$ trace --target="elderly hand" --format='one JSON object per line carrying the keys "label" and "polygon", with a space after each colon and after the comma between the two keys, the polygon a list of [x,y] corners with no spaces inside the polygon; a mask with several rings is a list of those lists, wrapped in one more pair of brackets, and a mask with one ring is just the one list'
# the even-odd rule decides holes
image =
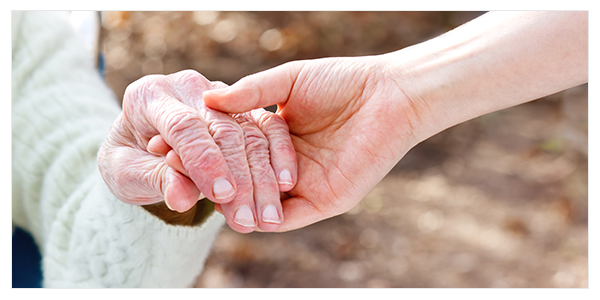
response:
{"label": "elderly hand", "polygon": [[210,200],[221,205],[220,209],[232,229],[242,233],[251,232],[257,228],[264,231],[277,231],[281,225],[283,216],[279,193],[288,191],[294,186],[297,176],[296,156],[285,121],[277,115],[261,109],[232,116],[206,107],[201,99],[202,92],[213,88],[227,86],[219,82],[212,83],[197,72],[188,70],[169,75],[152,75],[144,77],[130,85],[125,92],[122,112],[114,123],[99,153],[98,164],[101,174],[112,193],[121,201],[135,205],[148,205],[164,201],[169,208],[177,212],[184,212],[194,207],[202,194]]}

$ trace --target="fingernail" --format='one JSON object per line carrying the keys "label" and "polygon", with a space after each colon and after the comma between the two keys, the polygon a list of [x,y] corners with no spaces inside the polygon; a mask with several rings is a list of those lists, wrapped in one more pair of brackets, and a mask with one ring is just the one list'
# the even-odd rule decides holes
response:
{"label": "fingernail", "polygon": [[279,183],[282,184],[289,184],[289,185],[293,184],[291,174],[287,169],[280,172],[279,177]]}
{"label": "fingernail", "polygon": [[255,222],[252,211],[251,210],[248,206],[241,206],[235,214],[234,218],[234,222],[239,225],[246,227],[255,227]]}
{"label": "fingernail", "polygon": [[175,211],[169,204],[169,202],[167,198],[167,195],[169,190],[171,186],[171,184],[169,184],[165,190],[164,196],[164,200],[166,205],[171,211]]}
{"label": "fingernail", "polygon": [[269,223],[273,223],[280,224],[281,222],[278,213],[276,209],[273,205],[267,205],[263,211],[262,214],[262,221]]}
{"label": "fingernail", "polygon": [[168,208],[172,211],[176,211],[169,205],[169,203],[165,198],[165,203]]}
{"label": "fingernail", "polygon": [[233,195],[235,192],[232,185],[228,180],[224,178],[219,178],[221,179],[216,180],[213,186],[213,193],[216,199],[224,199],[229,197]]}

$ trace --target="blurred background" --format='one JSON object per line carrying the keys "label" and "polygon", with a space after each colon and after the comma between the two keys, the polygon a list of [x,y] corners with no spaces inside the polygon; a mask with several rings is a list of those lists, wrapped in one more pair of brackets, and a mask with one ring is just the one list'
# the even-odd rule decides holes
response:
{"label": "blurred background", "polygon": [[[583,85],[522,105],[487,115],[453,127],[416,146],[357,207],[345,214],[292,232],[276,234],[254,233],[242,235],[225,228],[217,238],[204,270],[197,280],[197,287],[588,287],[588,154],[587,150],[588,88]],[[209,78],[231,84],[244,76],[296,59],[379,54],[399,49],[432,38],[483,14],[478,12],[126,12],[102,12],[102,45],[106,66],[106,80],[120,100],[127,85],[145,75],[194,69]]]}

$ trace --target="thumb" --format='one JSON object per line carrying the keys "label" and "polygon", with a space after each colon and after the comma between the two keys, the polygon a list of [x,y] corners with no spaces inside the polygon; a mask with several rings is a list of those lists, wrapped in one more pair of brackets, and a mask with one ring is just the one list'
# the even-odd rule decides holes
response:
{"label": "thumb", "polygon": [[194,207],[196,203],[202,195],[195,185],[189,178],[170,168],[165,179],[163,179],[167,186],[164,190],[164,199],[165,203],[170,210],[181,213],[185,212]]}
{"label": "thumb", "polygon": [[243,78],[234,84],[226,88],[209,90],[203,93],[203,100],[208,107],[228,113],[240,113],[277,104],[281,106],[285,106],[299,73],[304,65],[303,61],[294,61]]}

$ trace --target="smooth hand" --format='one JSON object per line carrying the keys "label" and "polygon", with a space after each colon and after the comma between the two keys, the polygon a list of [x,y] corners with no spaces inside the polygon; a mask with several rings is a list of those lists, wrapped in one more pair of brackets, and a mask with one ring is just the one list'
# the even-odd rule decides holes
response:
{"label": "smooth hand", "polygon": [[277,103],[281,111],[277,113],[287,120],[298,157],[299,170],[297,186],[288,193],[292,198],[284,201],[283,210],[286,220],[280,230],[294,229],[349,210],[416,144],[449,127],[487,113],[533,100],[585,82],[588,78],[588,12],[490,12],[439,37],[385,55],[353,58],[331,58],[289,63],[245,78],[228,88],[205,92],[204,101],[210,107],[227,112],[240,112]]}
{"label": "smooth hand", "polygon": [[290,190],[295,184],[297,176],[296,157],[285,121],[277,115],[262,109],[232,116],[206,107],[201,99],[202,93],[207,90],[227,86],[222,83],[209,81],[197,72],[188,70],[165,76],[161,75],[146,76],[130,85],[125,92],[122,112],[114,123],[98,157],[98,166],[105,181],[112,193],[121,201],[134,205],[149,205],[164,202],[170,210],[162,213],[182,213],[194,208],[198,200],[205,197],[219,205],[231,228],[239,232],[246,233],[258,229],[265,231],[277,231],[283,221],[280,193]]}
{"label": "smooth hand", "polygon": [[269,70],[246,77],[229,87],[205,92],[203,98],[208,106],[225,112],[236,113],[274,104],[279,106],[278,114],[284,118],[288,124],[298,161],[298,183],[283,199],[283,212],[285,221],[280,231],[296,229],[350,210],[375,186],[416,142],[412,134],[412,124],[417,118],[411,103],[386,72],[385,64],[376,57],[332,58],[291,62]]}

